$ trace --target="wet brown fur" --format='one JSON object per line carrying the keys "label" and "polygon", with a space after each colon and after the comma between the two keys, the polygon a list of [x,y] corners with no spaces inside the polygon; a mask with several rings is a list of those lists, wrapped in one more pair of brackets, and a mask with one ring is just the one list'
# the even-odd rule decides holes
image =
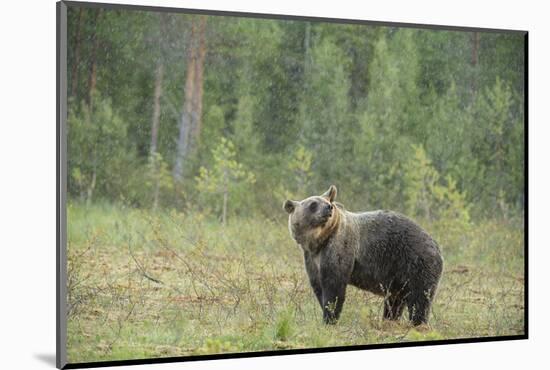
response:
{"label": "wet brown fur", "polygon": [[339,318],[345,298],[346,285],[350,284],[362,289],[384,296],[384,319],[396,320],[400,317],[404,307],[408,308],[410,320],[416,325],[426,323],[429,312],[442,271],[443,261],[437,243],[419,226],[407,217],[391,211],[377,211],[358,213],[349,212],[340,204],[334,202],[337,190],[333,185],[323,195],[310,197],[300,201],[287,200],[283,207],[289,215],[289,230],[291,235],[303,250],[305,267],[313,290],[322,308],[324,321],[331,324],[335,323]]}

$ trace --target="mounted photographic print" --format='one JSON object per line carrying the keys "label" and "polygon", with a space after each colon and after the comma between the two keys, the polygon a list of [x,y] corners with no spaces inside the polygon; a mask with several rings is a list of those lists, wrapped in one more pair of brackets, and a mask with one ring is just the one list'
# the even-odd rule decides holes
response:
{"label": "mounted photographic print", "polygon": [[58,367],[79,367],[350,350],[527,338],[526,153],[526,68],[527,32],[422,25],[75,2],[58,2],[58,356]]}

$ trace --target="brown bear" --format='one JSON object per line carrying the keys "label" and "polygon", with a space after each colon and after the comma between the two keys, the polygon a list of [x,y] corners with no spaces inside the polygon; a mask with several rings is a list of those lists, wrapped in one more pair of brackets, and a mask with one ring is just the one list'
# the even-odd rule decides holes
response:
{"label": "brown bear", "polygon": [[284,209],[289,215],[289,228],[291,236],[303,249],[305,265],[310,283],[322,309],[324,322],[333,325],[339,318],[345,298],[347,284],[366,290],[384,297],[384,306],[383,317],[390,320],[398,320],[407,305],[410,321],[415,325],[427,323],[430,308],[442,273],[443,261],[438,245],[427,232],[410,219],[398,213],[384,210],[358,213],[349,212],[340,204],[334,202],[337,192],[336,186],[331,186],[328,191],[320,196],[313,196],[300,201],[287,200],[284,204]]}

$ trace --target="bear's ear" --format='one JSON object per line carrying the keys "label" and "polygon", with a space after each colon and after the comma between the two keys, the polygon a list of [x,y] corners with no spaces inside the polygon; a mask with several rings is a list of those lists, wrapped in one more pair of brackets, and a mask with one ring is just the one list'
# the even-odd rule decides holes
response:
{"label": "bear's ear", "polygon": [[298,202],[297,202],[290,200],[286,200],[283,206],[283,208],[287,213],[291,214],[295,209]]}
{"label": "bear's ear", "polygon": [[337,188],[333,185],[329,186],[331,187],[321,196],[323,197],[332,203],[335,199],[337,194]]}

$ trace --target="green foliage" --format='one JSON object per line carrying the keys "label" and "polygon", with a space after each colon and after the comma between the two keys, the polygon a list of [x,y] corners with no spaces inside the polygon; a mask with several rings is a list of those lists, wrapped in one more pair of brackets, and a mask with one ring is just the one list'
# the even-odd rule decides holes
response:
{"label": "green foliage", "polygon": [[148,171],[149,177],[147,185],[152,187],[154,183],[158,182],[161,188],[169,190],[172,190],[174,186],[172,177],[169,170],[168,165],[160,153],[155,153],[149,156],[148,169],[150,170]]}
{"label": "green foliage", "polygon": [[217,354],[227,352],[237,352],[239,348],[235,348],[230,341],[223,341],[219,339],[213,339],[207,338],[203,346],[197,350],[198,354]]}
{"label": "green foliage", "polygon": [[366,109],[372,121],[376,122],[380,129],[390,134],[396,130],[400,135],[411,133],[419,124],[420,115],[418,111],[419,105],[419,96],[417,84],[418,73],[418,55],[415,41],[413,41],[418,32],[410,29],[398,29],[391,35],[391,39],[387,36],[383,36],[379,39],[374,47],[375,54],[370,71],[370,77],[371,93],[367,96]]}
{"label": "green foliage", "polygon": [[200,191],[204,191],[215,194],[220,193],[225,189],[230,187],[230,183],[241,181],[248,183],[252,183],[255,181],[252,173],[245,170],[242,164],[238,163],[235,159],[236,154],[234,144],[229,140],[222,138],[219,145],[212,151],[214,162],[212,169],[207,169],[203,167],[199,169],[200,174],[197,178],[197,185]]}
{"label": "green foliage", "polygon": [[108,194],[118,199],[126,194],[129,186],[128,178],[134,169],[136,163],[131,149],[127,145],[127,125],[114,110],[109,99],[102,98],[99,94],[95,94],[93,110],[88,105],[82,104],[80,111],[71,111],[68,118],[68,148],[69,156],[68,163],[70,174],[68,181],[69,193],[91,202],[96,192],[101,195]]}
{"label": "green foliage", "polygon": [[149,160],[147,164],[147,167],[145,183],[149,194],[153,194],[152,204],[154,209],[157,207],[159,194],[164,193],[168,193],[174,189],[174,181],[170,170],[166,161],[165,162],[160,153],[154,153],[149,156]]}
{"label": "green foliage", "polygon": [[[185,181],[174,187],[169,177],[175,163],[177,139],[183,105],[187,42],[194,15],[102,11],[99,18],[93,9],[69,9],[69,36],[68,65],[71,94],[69,106],[69,193],[72,198],[120,201],[139,207],[150,207],[157,197],[159,207],[175,207],[183,211],[212,209],[217,215],[221,209],[218,174],[210,173],[221,163],[213,156],[222,136],[234,145],[234,161],[256,175],[253,183],[242,180],[232,181],[230,212],[239,213],[248,208],[261,215],[274,215],[284,197],[302,197],[318,192],[333,183],[342,189],[340,200],[354,209],[387,208],[432,218],[454,208],[448,215],[465,219],[457,209],[464,203],[464,213],[475,219],[499,216],[509,218],[522,213],[524,205],[523,38],[515,34],[429,30],[361,25],[223,17],[207,21],[206,44],[207,55],[203,73],[202,123],[194,151],[185,160]],[[164,63],[157,147],[161,159],[150,159],[151,127],[156,65]],[[91,68],[92,58],[96,62],[98,95],[91,111],[87,103]],[[420,145],[428,163],[410,163]],[[94,44],[85,40],[99,39],[95,53]]]}
{"label": "green foliage", "polygon": [[274,339],[281,341],[288,341],[294,334],[295,328],[294,330],[293,324],[295,319],[293,314],[291,310],[287,309],[280,314],[275,324],[275,330]]}
{"label": "green foliage", "polygon": [[304,94],[300,114],[300,121],[303,122],[302,140],[310,151],[314,153],[311,169],[314,175],[313,182],[317,188],[325,188],[327,183],[334,182],[349,173],[347,163],[351,163],[353,154],[352,149],[348,144],[351,140],[353,133],[349,124],[351,120],[348,95],[350,88],[349,80],[345,73],[345,67],[349,60],[339,48],[331,40],[321,40],[313,46],[311,53],[311,67],[305,77]]}
{"label": "green foliage", "polygon": [[238,151],[243,159],[248,161],[250,165],[253,165],[254,159],[259,153],[258,152],[260,145],[258,137],[254,129],[254,108],[259,102],[259,100],[249,95],[240,97],[236,108],[237,109],[233,126],[233,133],[232,138]]}
{"label": "green foliage", "polygon": [[306,149],[303,145],[298,145],[292,157],[289,159],[285,175],[286,183],[281,185],[280,189],[274,193],[282,199],[297,199],[308,192],[308,185],[309,185],[313,174],[311,170],[312,160],[313,156],[311,152]]}
{"label": "green foliage", "polygon": [[519,150],[523,150],[523,140],[522,117],[513,112],[514,99],[509,85],[497,78],[493,86],[486,88],[476,101],[474,117],[479,124],[478,134],[475,138],[474,150],[480,155],[479,172],[484,175],[479,184],[480,188],[479,199],[492,210],[503,212],[506,208],[505,203],[515,206],[523,199],[518,198],[523,194],[523,175],[510,169],[515,168],[523,168],[523,156],[517,154]]}
{"label": "green foliage", "polygon": [[198,191],[210,195],[214,195],[214,198],[209,201],[212,208],[219,209],[219,205],[222,204],[222,219],[225,224],[227,207],[227,203],[232,194],[238,189],[243,190],[243,186],[250,184],[254,184],[255,180],[254,174],[246,169],[242,164],[236,161],[236,153],[234,144],[226,138],[222,138],[218,146],[212,151],[213,159],[213,163],[212,167],[208,169],[202,166],[199,170],[199,174],[196,178],[197,186]]}
{"label": "green foliage", "polygon": [[436,195],[435,189],[439,181],[439,173],[433,167],[422,146],[413,145],[413,156],[408,162],[406,167],[404,176],[407,187],[405,191],[407,212],[412,215],[421,216],[425,217],[429,219],[433,219],[433,217]]}
{"label": "green foliage", "polygon": [[428,341],[437,340],[441,340],[445,338],[441,335],[441,334],[436,331],[430,330],[432,331],[423,332],[413,329],[407,334],[406,338],[411,341],[415,341],[430,340]]}
{"label": "green foliage", "polygon": [[449,174],[445,179],[445,186],[438,185],[434,187],[435,197],[439,202],[440,214],[439,216],[441,220],[447,220],[452,222],[456,222],[459,226],[469,225],[470,219],[469,210],[472,206],[467,202],[465,194],[460,192],[457,188],[455,182]]}
{"label": "green foliage", "polygon": [[452,225],[456,225],[460,229],[467,227],[470,221],[469,209],[470,205],[467,203],[465,195],[456,188],[456,183],[449,174],[443,180],[438,172],[433,166],[422,146],[417,145],[413,145],[413,155],[406,165],[404,177],[407,185],[405,190],[406,204],[408,214],[431,220],[439,220],[447,222]]}

